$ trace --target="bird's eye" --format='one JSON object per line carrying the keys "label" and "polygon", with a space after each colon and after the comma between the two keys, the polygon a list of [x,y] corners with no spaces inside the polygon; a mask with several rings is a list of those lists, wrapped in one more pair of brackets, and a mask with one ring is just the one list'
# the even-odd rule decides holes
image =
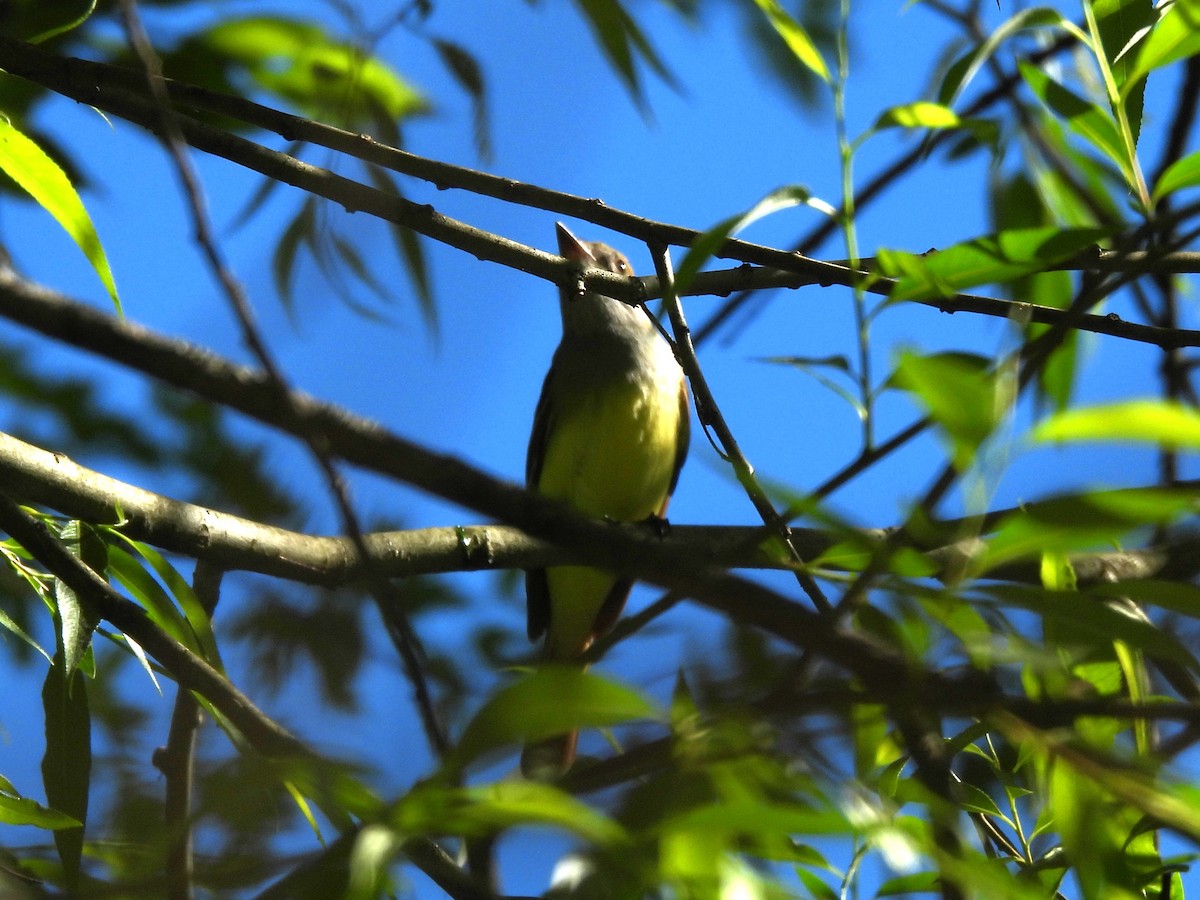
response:
{"label": "bird's eye", "polygon": [[629,269],[629,265],[626,260],[621,259],[617,261],[617,265],[618,271],[623,272]]}

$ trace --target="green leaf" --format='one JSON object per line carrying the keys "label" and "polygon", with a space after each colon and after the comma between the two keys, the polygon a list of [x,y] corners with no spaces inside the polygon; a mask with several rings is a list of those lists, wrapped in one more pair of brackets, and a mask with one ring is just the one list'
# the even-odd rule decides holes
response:
{"label": "green leaf", "polygon": [[1056,10],[1044,7],[1038,7],[1019,12],[988,33],[987,38],[948,69],[938,94],[938,102],[947,106],[953,103],[983,65],[1008,38],[1025,30],[1050,26],[1059,26],[1077,32],[1076,28]]}
{"label": "green leaf", "polygon": [[618,0],[576,0],[610,64],[614,67],[632,96],[640,102],[644,99],[636,66],[639,58],[647,64],[662,78],[669,83],[673,83],[673,78],[640,28]]}
{"label": "green leaf", "polygon": [[1068,229],[1045,227],[1009,230],[966,242],[922,256],[886,249],[880,250],[876,257],[879,274],[898,280],[890,295],[892,301],[934,299],[948,297],[977,285],[1007,282],[1047,268],[1074,256],[1106,235],[1102,229]]}
{"label": "green leaf", "polygon": [[[85,598],[80,597],[62,581],[56,578],[54,583],[56,604],[62,627],[66,678],[70,679],[90,647],[92,634],[99,623],[100,617]],[[107,565],[107,555],[103,542],[90,527],[78,520],[69,520],[60,528],[59,538],[72,554],[101,577]]]}
{"label": "green leaf", "polygon": [[791,16],[780,4],[777,0],[755,0],[756,4],[766,17],[772,27],[801,64],[826,82],[830,82],[830,74],[827,66],[817,47],[802,25]]}
{"label": "green leaf", "polygon": [[49,830],[58,830],[66,828],[80,828],[82,823],[78,820],[57,810],[46,807],[33,800],[19,796],[9,789],[0,790],[0,823],[8,825],[27,825]]}
{"label": "green leaf", "polygon": [[[42,692],[45,727],[46,747],[41,766],[46,797],[49,805],[80,823],[86,823],[91,768],[90,716],[85,679],[77,669],[69,678],[66,673],[61,648],[56,652],[54,664],[49,667]],[[55,843],[63,868],[64,883],[69,892],[74,893],[78,888],[85,828],[81,824],[76,827],[64,827],[55,831]]]}
{"label": "green leaf", "polygon": [[1134,182],[1135,161],[1128,157],[1127,147],[1121,135],[1120,127],[1111,113],[1080,97],[1056,81],[1044,69],[1022,61],[1019,66],[1022,77],[1042,102],[1056,115],[1066,122],[1069,128],[1082,137],[1116,164],[1130,184]]}
{"label": "green leaf", "polygon": [[164,590],[135,558],[118,547],[108,544],[109,572],[147,612],[152,622],[170,636],[198,654],[203,654],[195,633]]}
{"label": "green leaf", "polygon": [[334,111],[351,125],[367,125],[381,121],[394,122],[425,112],[429,106],[421,94],[389,67],[359,47],[332,38],[325,27],[293,18],[259,16],[223,20],[214,27],[190,39],[181,52],[202,57],[209,66],[233,63],[243,68],[260,86],[318,119]]}
{"label": "green leaf", "polygon": [[1200,185],[1200,151],[1196,151],[1172,163],[1162,174],[1153,190],[1152,199],[1156,202],[1166,196],[1183,189]]}
{"label": "green leaf", "polygon": [[961,469],[969,468],[980,445],[995,429],[1005,408],[998,392],[998,381],[985,359],[961,354],[941,354],[925,356],[906,352],[901,355],[893,380],[897,385],[913,394],[951,440],[955,466]]}
{"label": "green leaf", "polygon": [[1136,143],[1141,125],[1145,84],[1126,86],[1133,69],[1136,43],[1148,32],[1155,18],[1152,0],[1092,0],[1092,7],[1104,53],[1104,62],[1112,76],[1112,81],[1119,93],[1117,101],[1124,105],[1126,117],[1130,124],[1132,135]]}
{"label": "green leaf", "polygon": [[33,649],[43,656],[49,662],[53,661],[51,655],[10,616],[2,610],[0,610],[0,626],[8,630]]}
{"label": "green leaf", "polygon": [[39,146],[20,131],[8,120],[0,117],[0,168],[7,174],[58,222],[88,259],[119,312],[121,305],[111,270],[102,245],[81,199],[64,171]]}
{"label": "green leaf", "polygon": [[[405,267],[411,285],[416,293],[418,304],[427,325],[435,333],[438,329],[438,312],[432,288],[427,262],[419,234],[407,227],[389,223],[389,229]],[[376,165],[367,165],[368,176],[377,189],[398,197],[403,197],[398,181],[386,170]]]}
{"label": "green leaf", "polygon": [[[1036,612],[1052,626],[1057,639],[1078,642],[1091,646],[1111,648],[1113,641],[1119,640],[1156,658],[1177,663],[1192,672],[1200,671],[1200,665],[1187,647],[1175,636],[1159,629],[1147,620],[1133,617],[1126,612],[1096,597],[1071,591],[1055,591],[1018,585],[998,585],[982,589],[982,593],[1007,605]],[[1113,667],[1115,673],[1114,686],[1120,688],[1119,670]]]}
{"label": "green leaf", "polygon": [[1099,491],[1050,499],[1027,507],[1006,517],[986,544],[983,555],[976,561],[980,572],[1012,560],[1033,557],[1052,551],[1067,552],[1091,549],[1098,544],[1116,542],[1135,529],[1151,525],[1167,525],[1195,512],[1197,500],[1193,492],[1171,489]]}
{"label": "green leaf", "polygon": [[677,290],[683,294],[702,266],[716,253],[726,240],[752,223],[777,211],[801,205],[806,205],[832,216],[835,212],[829,205],[813,197],[807,189],[799,186],[790,186],[773,190],[746,211],[723,220],[696,238],[679,266],[675,276]]}
{"label": "green leaf", "polygon": [[1033,430],[1030,438],[1036,442],[1110,441],[1154,443],[1166,448],[1200,450],[1200,412],[1181,404],[1159,400],[1134,400],[1066,411],[1048,418]]}
{"label": "green leaf", "polygon": [[1175,0],[1165,11],[1161,19],[1154,25],[1146,39],[1140,44],[1135,62],[1127,74],[1124,85],[1126,90],[1132,89],[1142,77],[1157,69],[1200,52],[1200,0]]}
{"label": "green leaf", "polygon": [[884,110],[875,122],[873,129],[878,130],[897,127],[906,128],[922,128],[939,129],[960,127],[962,121],[952,109],[945,105],[924,101],[918,101]]}
{"label": "green leaf", "polygon": [[418,786],[397,804],[391,816],[394,827],[404,834],[487,834],[518,825],[544,825],[564,829],[600,846],[615,846],[627,842],[627,835],[620,825],[559,789],[547,784],[522,780],[501,782],[465,788],[454,788],[431,782]]}
{"label": "green leaf", "polygon": [[650,702],[630,688],[569,666],[543,666],[529,676],[503,688],[491,697],[468,724],[450,762],[451,768],[462,768],[490,751],[515,744],[543,739],[579,728],[606,727],[637,719],[658,718],[658,713]]}

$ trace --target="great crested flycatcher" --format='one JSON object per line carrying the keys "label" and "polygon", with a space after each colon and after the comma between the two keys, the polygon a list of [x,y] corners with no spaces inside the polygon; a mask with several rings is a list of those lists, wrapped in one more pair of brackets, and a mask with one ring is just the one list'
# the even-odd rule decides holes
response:
{"label": "great crested flycatcher", "polygon": [[[560,291],[563,334],[541,391],[528,450],[526,472],[527,484],[543,495],[564,501],[586,515],[620,521],[638,521],[663,516],[687,452],[690,430],[688,393],[684,374],[671,348],[644,310],[598,293]],[[526,572],[528,636],[533,641],[544,635],[544,661],[571,664],[618,619],[632,585],[632,578],[584,566],[563,566]],[[559,253],[569,260],[624,275],[634,274],[626,257],[604,243],[579,241],[562,223],[556,225]],[[577,735],[573,733],[525,747],[521,767],[527,777],[550,778],[565,771],[573,759]]]}

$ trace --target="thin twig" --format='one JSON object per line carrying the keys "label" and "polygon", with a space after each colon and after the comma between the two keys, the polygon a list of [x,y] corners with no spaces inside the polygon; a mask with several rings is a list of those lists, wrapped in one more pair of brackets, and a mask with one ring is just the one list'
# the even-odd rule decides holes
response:
{"label": "thin twig", "polygon": [[791,542],[787,520],[779,514],[754,475],[754,470],[728,425],[717,403],[697,358],[678,296],[674,290],[674,277],[669,249],[663,244],[650,247],[659,281],[663,288],[665,306],[672,325],[673,347],[691,386],[699,418],[706,432],[714,434],[719,445],[719,451],[732,467],[736,476],[770,533],[780,541],[795,565],[795,577],[818,611],[824,613],[832,607],[817,582],[803,567],[804,561]]}

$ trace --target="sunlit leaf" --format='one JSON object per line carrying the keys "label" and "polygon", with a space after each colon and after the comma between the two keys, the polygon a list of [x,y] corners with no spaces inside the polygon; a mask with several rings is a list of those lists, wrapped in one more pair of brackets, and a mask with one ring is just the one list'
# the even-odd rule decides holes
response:
{"label": "sunlit leaf", "polygon": [[549,737],[582,727],[606,727],[638,719],[656,718],[658,714],[652,704],[635,691],[597,675],[566,666],[543,666],[529,676],[503,688],[489,699],[466,727],[454,755],[456,765],[463,766],[495,749]]}
{"label": "sunlit leaf", "polygon": [[390,818],[397,829],[407,834],[488,834],[510,826],[538,824],[559,828],[602,846],[611,846],[626,842],[627,837],[620,825],[563,791],[548,784],[521,780],[515,780],[464,788],[452,788],[431,782],[414,789],[395,806]]}
{"label": "sunlit leaf", "polygon": [[12,795],[6,792],[0,791],[0,823],[8,825],[21,825],[32,826],[48,830],[56,830],[82,827],[80,821],[60,811],[46,807],[30,799]]}
{"label": "sunlit leaf", "polygon": [[1078,33],[1078,29],[1056,10],[1044,7],[1036,7],[1020,11],[994,29],[990,30],[980,44],[949,68],[939,91],[938,102],[947,106],[953,103],[979,70],[1004,42],[1014,35],[1025,30],[1053,26],[1059,26]]}
{"label": "sunlit leaf", "polygon": [[1068,410],[1046,419],[1033,430],[1030,438],[1036,442],[1118,441],[1122,442],[1153,443],[1173,449],[1200,450],[1200,413],[1190,407],[1168,401],[1154,400],[1133,400],[1099,406]]}
{"label": "sunlit leaf", "polygon": [[801,205],[807,205],[829,215],[835,214],[829,205],[811,195],[807,189],[797,186],[791,186],[772,191],[744,212],[721,221],[696,238],[676,271],[676,286],[681,293],[685,292],[698,271],[719,249],[726,240],[755,221],[781,210]]}
{"label": "sunlit leaf", "polygon": [[1007,282],[1043,269],[1072,257],[1105,236],[1106,232],[1099,229],[1065,229],[1048,227],[1010,230],[966,242],[922,256],[886,249],[879,251],[876,257],[880,274],[898,280],[890,295],[890,300],[925,300],[948,297],[977,285]]}
{"label": "sunlit leaf", "polygon": [[428,106],[422,95],[386,64],[353,44],[336,40],[324,26],[282,16],[254,16],[226,19],[189,39],[187,49],[205,57],[208,65],[237,63],[262,87],[320,119],[335,112],[350,124],[365,125],[384,119],[393,122],[427,111]]}
{"label": "sunlit leaf", "polygon": [[1177,160],[1166,169],[1154,187],[1152,197],[1155,202],[1177,191],[1200,185],[1200,150]]}
{"label": "sunlit leaf", "polygon": [[0,168],[54,218],[68,234],[88,259],[119,312],[121,305],[109,263],[93,224],[76,190],[61,167],[7,119],[0,117]]}
{"label": "sunlit leaf", "polygon": [[1177,0],[1168,6],[1164,5],[1162,18],[1154,25],[1146,39],[1140,44],[1134,63],[1127,75],[1126,89],[1132,88],[1140,79],[1154,70],[1200,52],[1200,0]]}
{"label": "sunlit leaf", "polygon": [[812,72],[826,82],[830,81],[830,74],[827,66],[818,49],[802,25],[785,10],[777,0],[755,0],[756,5],[760,8],[775,31],[799,61]]}
{"label": "sunlit leaf", "polygon": [[1136,167],[1135,161],[1129,158],[1126,145],[1117,122],[1111,113],[1080,97],[1056,81],[1042,68],[1023,62],[1019,66],[1023,78],[1043,103],[1055,114],[1065,121],[1070,129],[1080,135],[1117,165],[1131,184]]}
{"label": "sunlit leaf", "polygon": [[998,381],[985,359],[958,354],[942,354],[925,356],[905,351],[901,356],[892,380],[899,386],[913,394],[950,439],[956,466],[963,470],[972,464],[978,447],[994,431],[1004,412],[1004,406],[998,391]]}

